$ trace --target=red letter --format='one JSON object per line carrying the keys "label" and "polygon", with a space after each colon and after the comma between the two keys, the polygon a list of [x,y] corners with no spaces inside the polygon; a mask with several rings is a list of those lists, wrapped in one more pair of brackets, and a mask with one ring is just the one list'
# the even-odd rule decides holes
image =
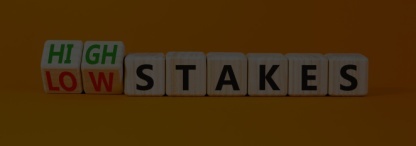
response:
{"label": "red letter", "polygon": [[95,79],[93,72],[89,72],[89,75],[91,79],[93,85],[95,89],[95,91],[101,91],[101,82],[104,82],[105,87],[107,92],[111,92],[112,91],[113,79],[113,72],[110,72],[109,75],[109,79],[108,83],[105,77],[104,72],[99,72],[98,79],[98,84],[97,81]]}
{"label": "red letter", "polygon": [[46,71],[46,76],[49,90],[54,91],[59,91],[59,87],[53,87],[51,76],[49,71]]}
{"label": "red letter", "polygon": [[[62,88],[67,91],[73,91],[75,90],[77,86],[77,82],[75,77],[72,73],[68,72],[62,72],[59,77],[59,81]],[[64,84],[64,78],[65,76],[69,76],[71,78],[72,82],[72,86],[69,87]]]}

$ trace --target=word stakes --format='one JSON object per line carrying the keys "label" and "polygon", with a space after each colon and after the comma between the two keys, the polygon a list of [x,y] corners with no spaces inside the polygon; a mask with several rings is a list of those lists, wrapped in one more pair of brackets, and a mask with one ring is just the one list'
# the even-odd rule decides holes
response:
{"label": "word stakes", "polygon": [[44,89],[46,93],[72,93],[79,94],[84,92],[88,94],[125,94],[131,96],[243,96],[326,96],[365,96],[368,92],[368,59],[363,55],[355,53],[333,53],[324,55],[316,53],[290,53],[285,55],[277,53],[250,53],[246,54],[235,52],[210,52],[206,54],[202,52],[168,52],[166,56],[162,53],[134,53],[125,55],[124,43],[120,41],[87,41],[83,44],[80,40],[47,40],[44,45],[41,63],[41,71]]}

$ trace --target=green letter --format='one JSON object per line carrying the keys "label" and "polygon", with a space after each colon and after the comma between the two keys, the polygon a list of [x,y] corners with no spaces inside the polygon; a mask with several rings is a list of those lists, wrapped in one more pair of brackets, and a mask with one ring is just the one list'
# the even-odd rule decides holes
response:
{"label": "green letter", "polygon": [[66,59],[64,63],[66,64],[70,64],[71,62],[70,58],[71,60],[70,56],[71,58],[71,53],[73,46],[73,44],[67,44],[67,48],[68,48]]}
{"label": "green letter", "polygon": [[61,46],[60,51],[56,52],[54,52],[54,44],[51,44],[49,52],[48,64],[51,64],[53,60],[53,56],[58,56],[59,58],[58,63],[62,63],[62,60],[64,51],[64,47],[65,47],[63,43]]}
{"label": "green letter", "polygon": [[100,53],[93,53],[93,55],[92,55],[94,59],[95,60],[91,60],[90,55],[91,51],[94,49],[100,49],[100,45],[96,44],[93,44],[95,45],[91,45],[87,50],[86,55],[86,60],[88,64],[97,64],[99,61]]}
{"label": "green letter", "polygon": [[102,63],[100,64],[105,64],[105,61],[107,56],[112,57],[112,59],[111,64],[115,64],[115,62],[117,51],[117,45],[114,45],[114,47],[113,52],[107,52],[107,45],[104,45],[103,55],[102,58]]}

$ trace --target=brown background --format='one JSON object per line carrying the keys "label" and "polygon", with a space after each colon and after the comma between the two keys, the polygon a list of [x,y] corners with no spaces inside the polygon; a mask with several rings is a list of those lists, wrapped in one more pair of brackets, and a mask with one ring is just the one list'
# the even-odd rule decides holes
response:
{"label": "brown background", "polygon": [[[0,145],[192,145],[369,145],[415,145],[416,117],[415,59],[416,51],[416,2],[412,0],[272,0],[267,1],[257,0],[200,0],[92,1],[79,0],[65,1],[4,1],[0,6],[1,65],[0,78]],[[368,57],[370,62],[369,93],[368,97],[268,97],[141,97],[90,95],[63,95],[47,94],[43,92],[40,71],[40,60],[44,41],[50,39],[107,40],[122,40],[125,44],[127,53],[138,52],[198,51],[210,52],[217,51],[300,53],[315,52],[319,53],[342,52],[362,53]]]}

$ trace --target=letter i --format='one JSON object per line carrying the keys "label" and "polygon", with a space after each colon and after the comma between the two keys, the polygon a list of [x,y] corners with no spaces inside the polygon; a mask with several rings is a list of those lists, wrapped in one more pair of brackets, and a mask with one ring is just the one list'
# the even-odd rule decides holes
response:
{"label": "letter i", "polygon": [[73,44],[67,44],[67,46],[68,50],[66,55],[66,59],[64,63],[66,64],[70,64],[71,62],[71,54],[73,46]]}

